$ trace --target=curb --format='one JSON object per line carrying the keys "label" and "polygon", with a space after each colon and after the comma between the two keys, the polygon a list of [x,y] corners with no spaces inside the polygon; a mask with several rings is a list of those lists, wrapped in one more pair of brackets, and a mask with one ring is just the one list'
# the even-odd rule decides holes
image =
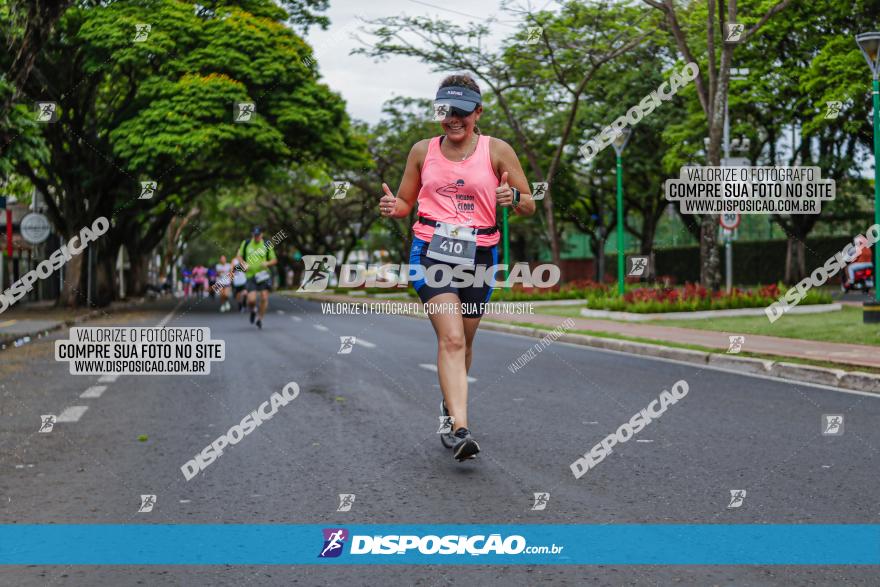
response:
{"label": "curb", "polygon": [[714,354],[709,354],[708,361],[711,366],[716,366],[727,369],[731,369],[759,375],[771,375],[771,370],[774,363],[770,360],[745,357],[738,357],[725,354]]}
{"label": "curb", "polygon": [[[754,358],[676,348],[659,345],[598,337],[587,335],[569,333],[559,336],[557,340],[574,344],[628,353],[669,359],[721,368],[786,380],[818,384],[850,390],[880,394],[880,375],[855,371],[851,372],[835,369]],[[479,328],[494,331],[540,338],[544,337],[551,331],[534,328],[484,321]]]}
{"label": "curb", "polygon": [[[625,312],[585,308],[580,311],[581,317],[592,318],[621,320],[629,322],[636,322],[658,320],[695,320],[719,317],[760,316],[765,315],[765,309],[759,307],[722,310],[708,310],[688,312],[646,313]],[[838,302],[833,302],[828,304],[819,304],[801,305],[789,308],[785,314],[805,314],[826,313],[841,310],[843,306]]]}
{"label": "curb", "polygon": [[45,334],[67,327],[86,322],[103,315],[111,313],[115,311],[126,311],[141,306],[146,302],[146,298],[138,298],[127,303],[110,305],[103,309],[97,309],[76,317],[61,321],[57,321],[51,326],[34,331],[28,332],[9,334],[0,334],[0,350],[7,348],[14,348],[15,341],[23,339],[27,337],[32,338],[40,338]]}
{"label": "curb", "polygon": [[[573,344],[639,355],[657,357],[720,368],[784,380],[818,384],[848,390],[880,394],[880,375],[856,371],[849,371],[763,359],[669,347],[660,345],[571,333],[563,333],[556,339]],[[541,329],[485,320],[479,325],[482,329],[537,338],[544,338],[550,331]],[[330,297],[313,294],[304,299],[315,301],[347,302],[357,304],[366,300],[340,300],[340,296]],[[400,316],[421,317],[416,315],[400,314]]]}
{"label": "curb", "polygon": [[802,381],[804,380],[832,386],[839,387],[839,382],[846,372],[839,369],[835,369],[823,368],[809,365],[795,364],[784,362],[773,363],[771,370],[771,375],[781,378]]}

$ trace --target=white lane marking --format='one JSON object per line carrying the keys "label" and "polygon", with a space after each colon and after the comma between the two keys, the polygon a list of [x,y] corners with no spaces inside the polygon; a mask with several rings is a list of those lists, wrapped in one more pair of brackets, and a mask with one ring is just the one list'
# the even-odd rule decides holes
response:
{"label": "white lane marking", "polygon": [[118,378],[120,374],[105,374],[100,377],[98,381],[100,383],[111,383],[115,382]]}
{"label": "white lane marking", "polygon": [[[88,406],[71,406],[63,410],[56,420],[57,423],[64,423],[68,422],[73,423],[78,421],[88,409]],[[106,386],[92,386],[80,395],[80,398],[99,398],[106,389]],[[181,300],[157,325],[157,327],[164,327],[171,319],[182,304],[184,300]],[[118,374],[109,374],[101,376],[99,382],[113,382],[118,378]]]}
{"label": "white lane marking", "polygon": [[355,343],[365,347],[366,348],[375,348],[376,346],[375,344],[365,340],[358,338],[357,337]]}
{"label": "white lane marking", "polygon": [[[429,371],[438,372],[438,367],[434,364],[419,364],[419,366]],[[467,381],[471,383],[476,382],[477,379],[467,375]]]}
{"label": "white lane marking", "polygon": [[582,423],[591,425],[595,424],[598,424],[598,421],[585,421]]}
{"label": "white lane marking", "polygon": [[164,327],[171,319],[180,306],[184,303],[184,299],[181,299],[179,303],[159,322],[156,326],[160,328]]}
{"label": "white lane marking", "polygon": [[299,317],[295,316],[290,316],[292,320],[297,321],[295,322],[300,322],[303,320]]}
{"label": "white lane marking", "polygon": [[831,468],[831,466],[829,465],[822,465],[822,468]]}
{"label": "white lane marking", "polygon": [[88,409],[88,406],[72,406],[64,409],[58,416],[55,423],[63,423],[67,422],[70,423],[77,422]]}
{"label": "white lane marking", "polygon": [[276,310],[276,314],[280,314],[281,315],[285,314],[285,312],[286,311],[278,309],[280,310]]}
{"label": "white lane marking", "polygon": [[82,393],[79,397],[82,398],[99,398],[103,393],[106,390],[107,386],[91,386]]}
{"label": "white lane marking", "polygon": [[315,323],[314,328],[320,331],[328,331],[329,329],[327,327],[320,324],[316,324]]}
{"label": "white lane marking", "polygon": [[655,441],[648,439],[647,439],[637,439],[636,442],[647,443],[651,443]]}

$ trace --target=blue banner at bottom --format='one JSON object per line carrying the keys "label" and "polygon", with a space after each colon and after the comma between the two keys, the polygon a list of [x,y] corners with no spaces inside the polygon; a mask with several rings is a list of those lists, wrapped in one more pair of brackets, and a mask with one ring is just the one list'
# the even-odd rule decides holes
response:
{"label": "blue banner at bottom", "polygon": [[880,525],[427,525],[261,525],[209,524],[169,525],[165,524],[117,525],[83,524],[75,525],[0,525],[0,565],[222,565],[382,564],[599,565],[880,565]]}

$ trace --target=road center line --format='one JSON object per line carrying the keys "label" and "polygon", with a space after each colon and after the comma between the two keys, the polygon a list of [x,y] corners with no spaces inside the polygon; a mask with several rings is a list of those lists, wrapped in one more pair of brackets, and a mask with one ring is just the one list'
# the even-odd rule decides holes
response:
{"label": "road center line", "polygon": [[106,389],[106,386],[91,386],[82,393],[79,397],[82,398],[99,398],[103,394]]}
{"label": "road center line", "polygon": [[98,383],[112,383],[116,381],[119,376],[116,372],[112,374],[105,374],[100,376]]}
{"label": "road center line", "polygon": [[178,309],[184,303],[184,299],[181,299],[177,305],[155,326],[161,328],[162,328],[171,320],[175,313]]}
{"label": "road center line", "polygon": [[365,347],[366,348],[375,348],[376,346],[375,344],[365,340],[358,338],[356,338],[356,344],[358,344]]}
{"label": "road center line", "polygon": [[72,406],[64,409],[56,419],[56,423],[72,423],[77,422],[88,409],[88,406]]}
{"label": "road center line", "polygon": [[[434,364],[419,364],[419,366],[429,371],[438,372],[438,367]],[[476,382],[477,379],[467,375],[467,381],[471,383]]]}
{"label": "road center line", "polygon": [[314,328],[320,331],[328,331],[329,329],[327,327],[320,324],[316,324],[315,323]]}

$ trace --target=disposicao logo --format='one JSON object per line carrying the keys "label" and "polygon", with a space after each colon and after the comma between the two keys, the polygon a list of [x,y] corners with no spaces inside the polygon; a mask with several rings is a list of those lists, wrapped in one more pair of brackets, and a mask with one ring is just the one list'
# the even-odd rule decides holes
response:
{"label": "disposicao logo", "polygon": [[341,528],[331,528],[322,530],[324,538],[323,547],[318,558],[331,558],[338,557],[342,554],[344,544],[348,537],[348,531]]}

